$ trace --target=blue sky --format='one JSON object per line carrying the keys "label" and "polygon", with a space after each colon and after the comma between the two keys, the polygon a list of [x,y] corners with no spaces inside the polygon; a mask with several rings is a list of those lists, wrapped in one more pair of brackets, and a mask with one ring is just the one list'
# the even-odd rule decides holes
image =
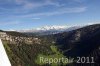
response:
{"label": "blue sky", "polygon": [[93,23],[99,23],[100,21],[100,0],[0,0],[0,29],[4,30],[8,30],[12,29],[16,30],[25,29],[35,28],[44,26],[49,25],[47,26],[58,25],[69,25],[67,26],[75,25],[79,25]]}

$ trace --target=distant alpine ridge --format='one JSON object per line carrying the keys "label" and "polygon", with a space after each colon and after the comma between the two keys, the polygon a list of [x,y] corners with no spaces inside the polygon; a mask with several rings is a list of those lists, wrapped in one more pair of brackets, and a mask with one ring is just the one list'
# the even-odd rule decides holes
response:
{"label": "distant alpine ridge", "polygon": [[60,30],[65,29],[67,29],[69,27],[67,26],[44,26],[39,28],[33,29],[29,29],[23,30],[19,30],[19,32],[35,32],[42,31],[53,30],[57,30],[62,29]]}
{"label": "distant alpine ridge", "polygon": [[40,35],[44,35],[55,34],[63,32],[68,31],[74,30],[79,28],[83,26],[59,26],[53,25],[55,26],[45,26],[40,28],[32,29],[20,30],[17,32],[28,33],[34,33]]}

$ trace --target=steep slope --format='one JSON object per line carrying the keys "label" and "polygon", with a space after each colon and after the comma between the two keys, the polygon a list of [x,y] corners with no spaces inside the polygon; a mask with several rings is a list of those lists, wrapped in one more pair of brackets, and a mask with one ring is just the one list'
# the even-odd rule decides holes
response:
{"label": "steep slope", "polygon": [[[94,24],[96,25],[91,25],[83,28],[72,31],[66,33],[65,31],[65,33],[57,34],[55,36],[57,40],[56,39],[57,45],[62,51],[63,51],[65,56],[68,57],[75,57],[73,58],[80,57],[94,57],[95,65],[98,65],[99,66],[100,64],[99,65],[100,59],[100,39],[99,41],[100,37],[100,24]],[[85,66],[85,64],[83,65]]]}

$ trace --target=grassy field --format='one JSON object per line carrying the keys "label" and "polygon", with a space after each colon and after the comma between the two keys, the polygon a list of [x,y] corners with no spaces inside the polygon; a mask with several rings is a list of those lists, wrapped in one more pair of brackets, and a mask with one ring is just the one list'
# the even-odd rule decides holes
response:
{"label": "grassy field", "polygon": [[[62,58],[63,57],[64,58],[65,57],[62,53],[58,51],[56,46],[53,45],[51,46],[50,47],[53,53],[53,54],[48,55],[38,54],[37,58],[35,62],[40,65],[45,65],[46,63],[41,62],[40,61],[40,57],[51,59],[52,57],[52,59],[56,58],[59,59],[57,58]],[[63,65],[63,66],[67,64],[63,63],[58,63],[52,62],[54,63],[49,64],[51,66],[56,66]],[[48,64],[48,61],[47,63]]]}

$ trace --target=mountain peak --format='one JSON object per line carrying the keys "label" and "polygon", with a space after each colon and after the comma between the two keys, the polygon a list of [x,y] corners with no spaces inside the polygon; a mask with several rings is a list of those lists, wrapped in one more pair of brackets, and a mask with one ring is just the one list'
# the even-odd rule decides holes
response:
{"label": "mountain peak", "polygon": [[65,29],[69,27],[67,26],[60,26],[54,25],[52,26],[46,26],[39,28],[35,28],[38,30],[54,30],[52,29],[56,30],[61,29]]}

